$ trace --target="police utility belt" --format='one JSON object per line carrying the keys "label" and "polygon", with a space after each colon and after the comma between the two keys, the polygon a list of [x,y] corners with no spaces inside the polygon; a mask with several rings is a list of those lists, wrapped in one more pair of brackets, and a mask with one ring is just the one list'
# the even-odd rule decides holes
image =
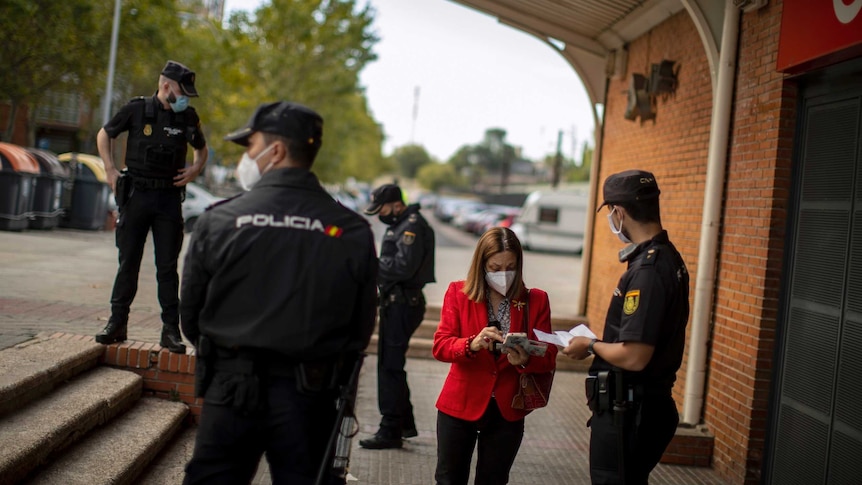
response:
{"label": "police utility belt", "polygon": [[406,288],[400,285],[396,285],[391,288],[382,292],[380,296],[380,302],[381,306],[387,306],[393,304],[406,304],[409,306],[416,306],[423,305],[425,302],[421,287],[417,288]]}
{"label": "police utility belt", "polygon": [[585,382],[585,389],[588,405],[591,410],[598,414],[623,407],[627,409],[634,408],[647,398],[665,396],[670,391],[654,386],[647,386],[640,384],[627,383],[623,372],[619,369],[600,371],[595,375],[589,375]]}

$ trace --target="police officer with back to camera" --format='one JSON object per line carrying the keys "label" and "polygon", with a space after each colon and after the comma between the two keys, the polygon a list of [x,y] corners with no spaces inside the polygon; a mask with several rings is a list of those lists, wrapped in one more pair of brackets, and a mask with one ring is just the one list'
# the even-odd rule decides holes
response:
{"label": "police officer with back to camera", "polygon": [[[237,168],[238,180],[248,192],[213,206],[199,218],[186,254],[181,297],[182,331],[189,340],[196,343],[196,392],[204,401],[193,456],[186,468],[185,484],[250,483],[264,452],[275,484],[311,484],[327,454],[327,439],[336,422],[336,394],[372,335],[376,311],[377,258],[371,228],[363,216],[341,206],[326,192],[310,170],[322,142],[323,119],[314,111],[297,103],[275,102],[259,106],[246,127],[225,137],[247,148]],[[330,474],[326,483],[344,483],[344,478]]]}
{"label": "police officer with back to camera", "polygon": [[425,284],[434,281],[434,232],[420,213],[418,204],[404,205],[401,188],[393,184],[386,184],[377,188],[372,194],[372,202],[364,212],[369,215],[378,214],[379,220],[388,226],[383,237],[380,255],[378,283],[380,304],[378,355],[378,404],[382,416],[379,429],[371,438],[360,440],[360,446],[370,449],[401,448],[403,438],[417,437],[417,433],[405,368],[409,339],[421,323],[425,313],[425,300],[422,291]]}
{"label": "police officer with back to camera", "polygon": [[595,355],[586,384],[588,401],[591,411],[590,471],[593,484],[647,484],[649,475],[673,437],[679,420],[678,412],[672,396],[672,388],[681,363],[685,344],[685,331],[689,315],[689,277],[684,261],[661,225],[658,185],[652,173],[639,170],[630,170],[608,176],[603,187],[604,202],[599,208],[607,206],[610,231],[628,246],[620,251],[619,261],[628,265],[612,295],[601,340],[576,336],[562,352],[577,360]]}
{"label": "police officer with back to camera", "polygon": [[[119,250],[119,266],[111,297],[111,315],[105,328],[94,337],[98,343],[107,344],[126,340],[130,307],[136,294],[141,260],[148,233],[152,230],[161,316],[163,324],[160,345],[178,353],[185,353],[179,329],[179,281],[177,263],[183,240],[183,223],[181,203],[184,196],[184,186],[195,179],[205,165],[208,153],[198,114],[189,104],[189,98],[198,96],[195,86],[195,73],[181,63],[168,61],[161,73],[157,92],[152,97],[137,97],[124,106],[97,134],[98,151],[105,165],[107,177],[119,207],[119,217],[116,228],[116,244]],[[121,175],[113,158],[114,140],[123,132],[128,132],[125,161],[126,169]],[[186,168],[187,144],[194,148],[194,163]]]}

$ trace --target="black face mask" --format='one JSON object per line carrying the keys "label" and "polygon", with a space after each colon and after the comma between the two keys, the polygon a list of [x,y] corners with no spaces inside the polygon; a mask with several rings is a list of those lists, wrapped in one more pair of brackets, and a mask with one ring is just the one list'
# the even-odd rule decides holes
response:
{"label": "black face mask", "polygon": [[393,213],[391,213],[387,215],[379,215],[378,218],[381,222],[387,225],[392,225],[396,223],[398,219],[398,216]]}

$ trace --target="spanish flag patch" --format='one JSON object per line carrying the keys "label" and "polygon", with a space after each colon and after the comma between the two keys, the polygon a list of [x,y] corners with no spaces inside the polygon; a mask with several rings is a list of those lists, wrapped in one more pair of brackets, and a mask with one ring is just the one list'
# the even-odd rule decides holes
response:
{"label": "spanish flag patch", "polygon": [[640,290],[632,290],[627,292],[626,292],[623,306],[623,310],[624,314],[628,315],[632,315],[638,308],[639,304]]}
{"label": "spanish flag patch", "polygon": [[325,232],[328,236],[332,237],[337,238],[341,237],[343,231],[340,227],[332,225],[325,227]]}

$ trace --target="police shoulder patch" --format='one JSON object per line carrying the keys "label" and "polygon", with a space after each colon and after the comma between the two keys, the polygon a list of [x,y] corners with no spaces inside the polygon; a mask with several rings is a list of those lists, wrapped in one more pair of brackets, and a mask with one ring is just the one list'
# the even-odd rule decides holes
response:
{"label": "police shoulder patch", "polygon": [[623,310],[624,314],[628,315],[632,315],[637,311],[639,304],[640,290],[630,290],[625,293],[624,301],[623,306]]}
{"label": "police shoulder patch", "polygon": [[415,241],[416,234],[412,232],[408,231],[403,232],[402,241],[405,245],[412,245]]}

